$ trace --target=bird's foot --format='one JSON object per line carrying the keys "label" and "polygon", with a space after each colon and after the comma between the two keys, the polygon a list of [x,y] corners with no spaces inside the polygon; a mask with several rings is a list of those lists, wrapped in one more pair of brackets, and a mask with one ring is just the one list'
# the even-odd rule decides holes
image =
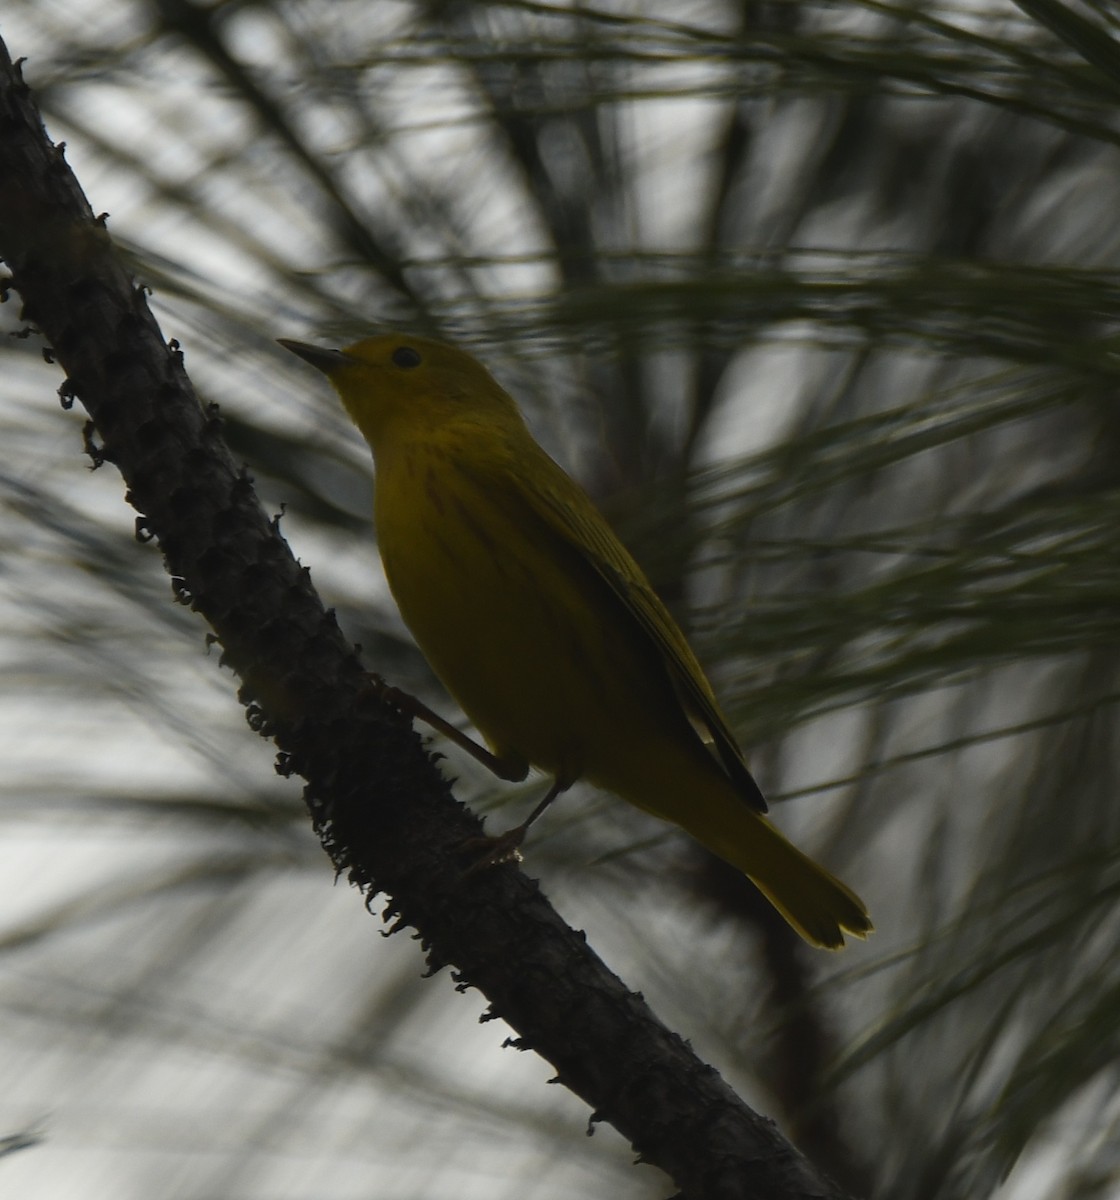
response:
{"label": "bird's foot", "polygon": [[498,835],[473,837],[463,842],[460,849],[465,853],[477,854],[476,858],[460,875],[461,881],[481,872],[506,863],[518,863],[524,860],[520,849],[529,827],[524,824]]}

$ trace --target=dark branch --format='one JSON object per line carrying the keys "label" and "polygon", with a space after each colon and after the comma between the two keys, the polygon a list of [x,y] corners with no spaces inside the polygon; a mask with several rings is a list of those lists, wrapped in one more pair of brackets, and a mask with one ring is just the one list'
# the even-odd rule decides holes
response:
{"label": "dark branch", "polygon": [[461,980],[486,994],[491,1012],[518,1031],[517,1047],[535,1049],[555,1067],[558,1078],[631,1141],[643,1160],[668,1171],[688,1200],[841,1196],[764,1120],[746,1108],[716,1074],[612,975],[520,870],[507,866],[463,877],[456,847],[481,831],[478,821],[455,801],[411,731],[378,703],[353,652],[254,496],[250,480],[224,447],[217,413],[199,406],[176,348],[165,345],[141,289],[127,275],[61,154],[49,141],[28,89],[0,42],[0,247],[29,320],[43,333],[67,375],[63,397],[81,401],[95,425],[93,452],[118,466],[138,513],[138,535],[157,539],[178,595],[207,620],[224,648],[224,660],[239,675],[252,724],[276,741],[284,770],[302,775],[314,824],[334,862],[370,899],[379,891],[389,896],[388,917],[419,930],[433,968],[453,963]]}

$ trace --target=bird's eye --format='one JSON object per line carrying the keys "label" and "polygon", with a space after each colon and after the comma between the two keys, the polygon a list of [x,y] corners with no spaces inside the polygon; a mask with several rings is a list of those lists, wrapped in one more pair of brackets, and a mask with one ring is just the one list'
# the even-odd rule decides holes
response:
{"label": "bird's eye", "polygon": [[410,346],[400,346],[394,350],[391,356],[391,361],[398,367],[409,369],[419,366],[422,360],[420,353]]}

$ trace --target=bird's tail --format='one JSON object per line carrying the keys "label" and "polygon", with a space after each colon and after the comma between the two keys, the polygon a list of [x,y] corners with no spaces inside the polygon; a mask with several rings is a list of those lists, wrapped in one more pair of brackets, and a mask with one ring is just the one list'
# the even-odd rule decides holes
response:
{"label": "bird's tail", "polygon": [[864,939],[873,928],[866,907],[855,893],[790,843],[767,819],[744,806],[730,821],[725,811],[717,829],[707,828],[700,839],[713,851],[746,874],[795,930],[811,944],[836,950],[843,946],[845,932]]}

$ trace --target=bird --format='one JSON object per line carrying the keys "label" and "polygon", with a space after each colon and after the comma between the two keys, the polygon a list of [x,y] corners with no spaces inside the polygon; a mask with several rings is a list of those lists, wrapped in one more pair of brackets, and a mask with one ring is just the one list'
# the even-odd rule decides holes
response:
{"label": "bird", "polygon": [[680,628],[639,566],[586,493],[535,441],[516,402],[477,359],[457,346],[409,333],[384,332],[338,349],[282,338],[280,344],[325,375],[371,450],[374,467],[374,522],[385,573],[398,609],[431,667],[485,741],[485,747],[414,699],[410,711],[451,738],[505,780],[523,780],[533,766],[552,778],[547,793],[523,824],[496,839],[490,862],[513,856],[533,821],[577,780],[584,780],[688,832],[698,842],[748,876],[788,923],[811,945],[833,949],[843,946],[845,933],[863,938],[873,929],[866,906],[854,892],[794,846],[765,815],[767,807],[704,671]]}

